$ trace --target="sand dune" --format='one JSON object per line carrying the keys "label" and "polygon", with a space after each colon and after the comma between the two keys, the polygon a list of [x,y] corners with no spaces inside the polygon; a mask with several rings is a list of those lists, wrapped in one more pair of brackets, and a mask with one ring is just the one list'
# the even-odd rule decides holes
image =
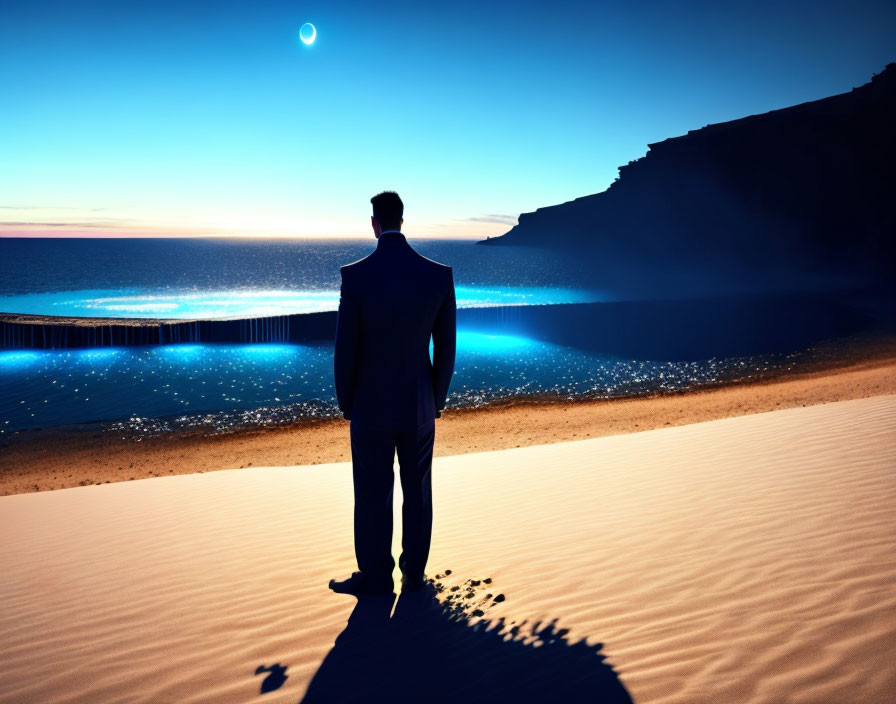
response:
{"label": "sand dune", "polygon": [[881,396],[568,443],[438,458],[435,467],[436,517],[431,573],[440,573],[440,607],[425,597],[356,601],[327,591],[327,579],[352,571],[350,470],[346,464],[232,470],[0,497],[0,702],[265,702],[401,700],[382,691],[404,660],[419,669],[410,701],[542,701],[553,691],[557,700],[661,702],[890,702],[896,686],[896,410],[896,396]]}

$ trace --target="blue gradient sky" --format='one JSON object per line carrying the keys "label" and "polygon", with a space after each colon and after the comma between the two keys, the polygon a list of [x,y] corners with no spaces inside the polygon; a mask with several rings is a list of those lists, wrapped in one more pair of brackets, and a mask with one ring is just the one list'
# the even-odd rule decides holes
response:
{"label": "blue gradient sky", "polygon": [[[519,213],[605,189],[616,175],[616,167],[644,154],[648,144],[701,126],[843,92],[863,83],[896,57],[896,4],[885,2],[738,3],[564,2],[543,3],[307,2],[0,2],[0,234],[122,235],[151,234],[367,235],[370,195],[387,187],[400,191],[406,203],[405,231],[410,235],[480,236],[504,233]],[[298,29],[305,20],[317,24],[319,40],[309,48],[298,42]]]}

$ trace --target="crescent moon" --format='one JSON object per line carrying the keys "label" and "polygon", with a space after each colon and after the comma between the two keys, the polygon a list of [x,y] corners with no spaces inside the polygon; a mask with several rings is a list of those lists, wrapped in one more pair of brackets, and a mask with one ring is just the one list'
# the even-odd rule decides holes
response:
{"label": "crescent moon", "polygon": [[[306,45],[312,45],[316,38],[316,27],[311,23],[305,23],[300,29],[299,34],[300,40]],[[310,37],[305,37],[303,33],[306,27],[310,27],[311,31]]]}

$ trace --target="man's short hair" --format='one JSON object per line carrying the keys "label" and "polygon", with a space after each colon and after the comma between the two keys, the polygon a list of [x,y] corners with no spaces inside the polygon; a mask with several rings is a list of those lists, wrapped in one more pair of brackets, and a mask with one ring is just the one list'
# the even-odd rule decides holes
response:
{"label": "man's short hair", "polygon": [[403,217],[403,202],[397,193],[393,191],[384,191],[371,198],[371,202],[373,207],[373,216],[377,218],[382,230],[400,229]]}

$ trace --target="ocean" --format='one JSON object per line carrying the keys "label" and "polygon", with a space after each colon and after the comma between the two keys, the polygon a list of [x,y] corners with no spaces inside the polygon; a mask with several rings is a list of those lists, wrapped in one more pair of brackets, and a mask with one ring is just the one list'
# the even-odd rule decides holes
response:
{"label": "ocean", "polygon": [[[90,424],[138,435],[194,427],[217,433],[238,427],[288,423],[302,418],[335,416],[331,344],[205,344],[48,350],[0,349],[0,436],[26,429]],[[175,318],[270,315],[335,309],[338,303],[339,267],[369,254],[376,246],[372,238],[354,240],[204,239],[0,239],[0,312],[84,316]],[[474,406],[524,397],[565,398],[599,398],[674,389],[761,374],[781,361],[765,357],[712,358],[695,361],[626,358],[524,335],[478,329],[459,330],[457,366],[448,406]],[[421,254],[454,267],[459,307],[614,301],[614,291],[602,289],[587,267],[575,257],[524,248],[480,247],[468,240],[409,240]]]}

